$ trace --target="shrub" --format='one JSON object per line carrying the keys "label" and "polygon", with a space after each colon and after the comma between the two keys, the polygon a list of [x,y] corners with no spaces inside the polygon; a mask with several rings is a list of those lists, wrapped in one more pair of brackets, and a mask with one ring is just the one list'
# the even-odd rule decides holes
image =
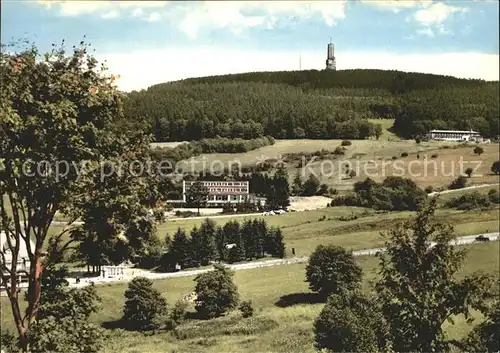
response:
{"label": "shrub", "polygon": [[427,186],[424,191],[428,194],[433,192],[434,190],[433,186]]}
{"label": "shrub", "polygon": [[349,140],[344,140],[341,142],[341,146],[348,146],[352,145],[352,142]]}
{"label": "shrub", "polygon": [[317,193],[319,195],[324,195],[328,194],[329,190],[328,185],[327,185],[323,183],[324,184],[321,184],[319,189]]}
{"label": "shrub", "polygon": [[432,159],[436,159],[438,156],[438,154],[432,154],[431,157]]}
{"label": "shrub", "polygon": [[319,245],[311,255],[306,268],[306,279],[311,290],[318,292],[325,297],[333,293],[338,293],[344,290],[350,290],[358,287],[362,278],[362,271],[358,264],[356,263],[352,254],[341,247],[333,245]]}
{"label": "shrub", "polygon": [[143,277],[136,277],[129,283],[128,288],[125,293],[126,300],[124,305],[123,314],[123,321],[128,328],[136,330],[147,330],[156,329],[160,327],[167,314],[167,304],[161,293],[152,287],[153,281]]}
{"label": "shrub", "polygon": [[497,175],[498,174],[500,174],[500,160],[494,162],[493,163],[490,169],[491,169],[492,172]]}
{"label": "shrub", "polygon": [[484,149],[482,147],[478,146],[476,146],[473,150],[474,154],[478,155],[482,155],[480,154],[484,153]]}
{"label": "shrub", "polygon": [[392,159],[393,160],[397,160],[397,156],[393,156]]}
{"label": "shrub", "polygon": [[488,197],[491,202],[495,204],[499,204],[500,202],[500,194],[498,190],[496,189],[490,189],[488,193]]}
{"label": "shrub", "polygon": [[465,187],[467,183],[467,179],[463,176],[460,176],[452,182],[448,187],[448,189],[452,190],[456,189],[460,189]]}
{"label": "shrub", "polygon": [[466,210],[479,209],[486,208],[490,206],[490,200],[489,196],[483,195],[477,192],[472,192],[452,199],[444,204],[445,206],[451,208],[455,208],[459,210]]}
{"label": "shrub", "polygon": [[239,300],[239,296],[237,288],[233,281],[233,272],[221,265],[215,265],[213,270],[199,275],[195,278],[196,284],[195,290],[197,297],[195,307],[200,316],[204,318],[212,318],[220,316],[237,306]]}
{"label": "shrub", "polygon": [[168,330],[172,330],[179,326],[185,319],[186,317],[186,309],[188,305],[188,304],[185,300],[180,300],[176,302],[169,315],[167,323],[167,328]]}
{"label": "shrub", "polygon": [[417,137],[416,139],[415,137],[415,141],[418,145],[419,144],[421,143],[421,138]]}
{"label": "shrub", "polygon": [[374,299],[368,297],[357,291],[345,293],[344,295],[331,295],[314,323],[315,347],[320,350],[325,350],[329,352],[371,352],[382,351],[386,348],[385,339],[387,331],[387,326],[384,321],[381,309]]}
{"label": "shrub", "polygon": [[252,304],[252,303],[249,299],[248,301],[244,301],[240,303],[239,309],[241,313],[243,318],[245,318],[253,316],[254,310]]}
{"label": "shrub", "polygon": [[473,172],[473,169],[472,168],[468,168],[465,170],[465,174],[470,178]]}
{"label": "shrub", "polygon": [[337,146],[333,152],[333,154],[338,155],[344,155],[345,153],[344,149],[338,146],[338,148]]}
{"label": "shrub", "polygon": [[401,155],[401,157],[407,157],[408,155],[408,153],[407,152],[403,152]]}

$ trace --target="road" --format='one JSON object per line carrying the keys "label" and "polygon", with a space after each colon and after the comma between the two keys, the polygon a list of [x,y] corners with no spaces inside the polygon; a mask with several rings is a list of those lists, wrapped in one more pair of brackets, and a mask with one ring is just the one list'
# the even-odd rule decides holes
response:
{"label": "road", "polygon": [[[219,218],[248,217],[262,216],[262,213],[257,213],[238,214],[216,215],[209,215],[192,217],[180,218],[171,218],[167,221],[172,222],[186,220],[207,219],[205,218],[215,219]],[[499,186],[498,182],[491,184],[485,184],[475,185],[467,187],[460,189],[447,190],[436,192],[429,193],[428,196],[433,196],[461,191],[474,189],[491,186]],[[61,221],[53,221],[51,225],[65,225],[68,223]],[[84,222],[77,221],[72,223],[74,225],[82,225]]]}
{"label": "road", "polygon": [[[240,264],[226,265],[234,271],[241,270],[252,269],[301,263],[305,263],[308,261],[308,257],[293,257],[295,258],[283,259],[277,259],[244,263]],[[199,269],[189,270],[171,273],[157,273],[144,271],[140,273],[140,275],[151,279],[163,279],[179,277],[195,276],[212,270],[208,268],[205,269]],[[452,241],[452,244],[457,245],[461,245],[474,243],[477,236],[482,235],[489,238],[492,241],[499,241],[500,232],[493,232],[459,237]],[[383,252],[386,248],[372,248],[352,252],[354,256],[367,256],[374,255],[378,252]],[[94,280],[94,284],[104,284],[126,282],[130,281],[133,277],[125,277],[121,278]],[[83,287],[89,285],[89,282],[83,281],[83,280],[77,285],[74,278],[69,278],[70,286],[75,287]]]}
{"label": "road", "polygon": [[491,184],[484,184],[474,185],[467,187],[459,189],[446,190],[442,191],[429,193],[428,196],[433,196],[437,195],[451,193],[466,190],[476,189],[479,188],[491,186],[499,186],[499,183],[495,183]]}

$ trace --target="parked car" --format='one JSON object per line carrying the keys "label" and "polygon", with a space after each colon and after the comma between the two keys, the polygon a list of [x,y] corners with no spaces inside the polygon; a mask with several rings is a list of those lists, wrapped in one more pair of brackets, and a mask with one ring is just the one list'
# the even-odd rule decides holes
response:
{"label": "parked car", "polygon": [[286,210],[281,209],[273,211],[277,214],[283,214],[287,212]]}
{"label": "parked car", "polygon": [[486,242],[491,240],[487,237],[483,235],[480,235],[476,237],[475,240],[475,241],[482,242]]}

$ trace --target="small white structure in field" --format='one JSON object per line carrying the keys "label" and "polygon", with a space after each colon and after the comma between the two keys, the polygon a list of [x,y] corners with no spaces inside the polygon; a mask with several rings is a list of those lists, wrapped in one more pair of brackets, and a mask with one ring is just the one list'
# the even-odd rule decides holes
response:
{"label": "small white structure in field", "polygon": [[104,278],[111,278],[124,275],[124,267],[122,266],[102,266],[101,273],[101,277]]}
{"label": "small white structure in field", "polygon": [[226,244],[225,247],[227,249],[231,249],[237,246],[237,244],[233,243],[229,244]]}

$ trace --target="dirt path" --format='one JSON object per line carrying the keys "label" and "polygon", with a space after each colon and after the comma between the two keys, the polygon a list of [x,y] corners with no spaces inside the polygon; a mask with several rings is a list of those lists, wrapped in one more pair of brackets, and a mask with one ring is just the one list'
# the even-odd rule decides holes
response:
{"label": "dirt path", "polygon": [[437,195],[444,194],[461,191],[466,190],[476,189],[479,188],[491,186],[499,186],[499,183],[493,183],[491,184],[486,184],[474,185],[467,187],[459,189],[447,190],[436,192],[429,193],[428,196],[432,196]]}

